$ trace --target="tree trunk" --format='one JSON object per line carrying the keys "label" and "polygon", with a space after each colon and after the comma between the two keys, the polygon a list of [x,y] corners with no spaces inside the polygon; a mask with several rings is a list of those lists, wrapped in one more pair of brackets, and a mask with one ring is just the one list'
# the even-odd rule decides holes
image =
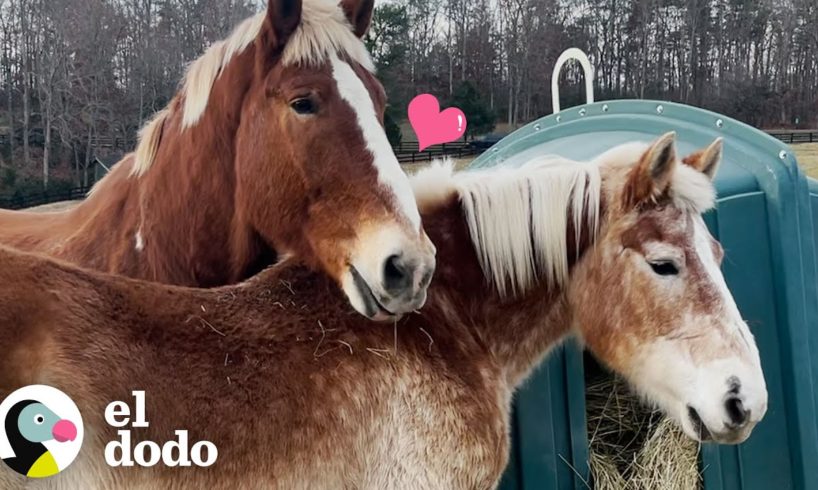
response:
{"label": "tree trunk", "polygon": [[44,140],[43,163],[42,161],[43,169],[43,185],[46,190],[48,188],[49,180],[49,166],[51,143],[52,117],[52,96],[49,92],[46,97],[45,117]]}
{"label": "tree trunk", "polygon": [[[448,75],[448,88],[449,96],[452,96],[453,92],[453,85],[454,53],[455,48],[452,46],[453,42],[452,35],[451,22],[449,22],[447,29],[447,46],[449,66]],[[450,11],[451,14],[451,8]]]}
{"label": "tree trunk", "polygon": [[75,182],[77,187],[81,187],[82,185],[80,170],[80,160],[76,145],[72,145],[72,150],[74,158],[74,174]]}
{"label": "tree trunk", "polygon": [[28,25],[26,7],[24,0],[20,0],[21,32],[22,60],[23,74],[22,78],[23,84],[23,166],[26,166],[30,160],[30,147],[29,143],[30,135],[30,78],[29,41]]}
{"label": "tree trunk", "polygon": [[[10,55],[8,51],[12,51],[10,45],[5,57],[5,61],[7,73],[7,109],[8,115],[9,137],[8,139],[9,143],[11,159],[14,160],[15,138],[14,122],[13,99],[13,90],[14,88],[12,76],[12,69]],[[8,43],[10,44],[11,40],[9,38]]]}
{"label": "tree trunk", "polygon": [[92,141],[94,132],[93,129],[93,125],[89,126],[87,141],[85,159],[83,171],[83,181],[82,183],[83,187],[87,188],[89,183],[88,176],[88,169],[91,163]]}

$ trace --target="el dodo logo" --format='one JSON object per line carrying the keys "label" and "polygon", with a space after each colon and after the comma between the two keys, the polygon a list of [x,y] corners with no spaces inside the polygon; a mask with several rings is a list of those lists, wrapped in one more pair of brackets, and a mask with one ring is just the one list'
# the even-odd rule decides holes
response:
{"label": "el dodo logo", "polygon": [[6,465],[19,473],[32,478],[44,478],[58,474],[72,463],[79,453],[82,444],[84,431],[81,415],[77,407],[67,395],[57,389],[43,385],[31,385],[15,391],[0,404],[0,456]]}
{"label": "el dodo logo", "polygon": [[200,441],[190,446],[187,430],[175,430],[176,440],[167,442],[162,445],[152,441],[144,440],[131,447],[133,438],[130,430],[125,428],[129,425],[135,429],[149,428],[149,423],[146,417],[146,396],[144,391],[132,391],[135,403],[133,417],[130,408],[124,401],[115,401],[108,405],[105,412],[106,422],[111,426],[119,429],[117,433],[119,440],[109,442],[105,448],[105,460],[108,465],[114,467],[131,467],[136,465],[143,467],[152,467],[160,462],[169,467],[188,467],[192,466],[205,467],[213,465],[218,457],[218,450],[212,442]]}

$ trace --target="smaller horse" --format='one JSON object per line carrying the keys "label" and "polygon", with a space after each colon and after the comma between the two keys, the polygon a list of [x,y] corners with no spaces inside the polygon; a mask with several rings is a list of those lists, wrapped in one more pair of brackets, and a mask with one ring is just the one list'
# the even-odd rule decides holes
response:
{"label": "smaller horse", "polygon": [[0,242],[27,251],[43,253],[86,267],[136,278],[185,286],[210,287],[240,282],[287,255],[297,257],[337,279],[357,311],[371,318],[385,319],[421,308],[434,268],[434,249],[424,232],[407,175],[402,172],[382,126],[386,98],[362,39],[371,21],[374,1],[366,0],[269,0],[267,9],[242,23],[228,39],[214,43],[188,70],[182,90],[141,132],[138,148],[115,167],[74,210],[47,214],[0,211]]}
{"label": "smaller horse", "polygon": [[[676,157],[673,135],[666,135],[652,145],[631,144],[611,150],[590,163],[540,159],[517,169],[501,168],[453,175],[449,168],[435,167],[413,179],[426,229],[439,248],[439,265],[426,308],[392,325],[373,324],[351,313],[330,278],[283,263],[238,286],[213,290],[192,290],[139,282],[85,271],[34,256],[0,249],[0,352],[0,397],[25,384],[44,383],[59,387],[75,400],[84,416],[87,438],[79,460],[44,486],[71,488],[485,489],[495,487],[508,459],[510,406],[513,392],[553,346],[574,333],[600,361],[622,375],[695,439],[735,444],[745,440],[766,411],[767,393],[756,345],[718,269],[723,253],[700,216],[715,203],[712,182],[721,154],[720,141],[682,163]],[[102,459],[104,445],[119,436],[102,418],[108,402],[131,399],[131,390],[145,390],[149,428],[132,430],[132,442],[170,440],[178,429],[188,429],[190,440],[209,440],[219,448],[219,460],[209,468],[109,468]],[[11,471],[0,472],[0,487],[12,485]]]}

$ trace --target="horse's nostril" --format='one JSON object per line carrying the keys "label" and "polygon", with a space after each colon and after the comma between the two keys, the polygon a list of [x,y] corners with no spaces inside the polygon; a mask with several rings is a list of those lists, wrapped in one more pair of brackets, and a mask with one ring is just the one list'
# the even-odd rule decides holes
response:
{"label": "horse's nostril", "polygon": [[734,429],[743,427],[748,422],[750,415],[750,411],[744,408],[742,400],[737,397],[729,397],[724,404],[730,421],[727,426]]}
{"label": "horse's nostril", "polygon": [[408,266],[399,255],[393,255],[386,259],[384,267],[384,286],[387,292],[397,295],[404,291],[411,286],[411,281],[412,277]]}

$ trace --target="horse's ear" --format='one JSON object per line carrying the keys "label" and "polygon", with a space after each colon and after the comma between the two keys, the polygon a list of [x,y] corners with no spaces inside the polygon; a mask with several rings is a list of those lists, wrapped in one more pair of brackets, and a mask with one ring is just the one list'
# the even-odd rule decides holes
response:
{"label": "horse's ear", "polygon": [[666,192],[670,186],[677,162],[675,144],[675,132],[670,132],[662,136],[652,144],[642,156],[637,164],[630,172],[624,191],[624,204],[627,208],[631,208],[650,200],[654,200]]}
{"label": "horse's ear", "polygon": [[268,24],[270,28],[270,32],[267,40],[273,49],[281,49],[287,42],[290,36],[300,24],[302,12],[302,0],[268,0],[267,15]]}
{"label": "horse's ear", "polygon": [[723,138],[717,138],[711,145],[704,149],[696,152],[682,159],[684,163],[705,174],[712,180],[713,180],[717,172],[722,159],[723,147]]}
{"label": "horse's ear", "polygon": [[367,32],[370,26],[372,19],[374,7],[374,0],[342,0],[341,5],[351,25],[356,36],[362,38]]}

